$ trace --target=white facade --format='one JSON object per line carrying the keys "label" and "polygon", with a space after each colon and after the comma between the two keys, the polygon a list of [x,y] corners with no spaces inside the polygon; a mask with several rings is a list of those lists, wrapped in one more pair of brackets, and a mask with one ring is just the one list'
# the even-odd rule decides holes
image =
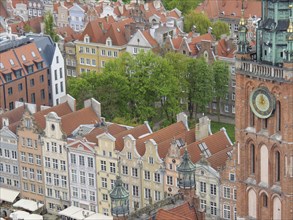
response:
{"label": "white facade", "polygon": [[17,137],[14,133],[10,131],[8,127],[4,126],[0,131],[0,187],[8,188],[9,189],[20,190],[20,178],[19,173],[18,158],[17,141]]}
{"label": "white facade", "polygon": [[140,30],[138,30],[133,36],[130,40],[128,44],[127,43],[126,51],[131,54],[134,55],[138,54],[140,50],[148,51],[152,49],[152,46],[148,41]]}
{"label": "white facade", "polygon": [[60,98],[66,95],[65,72],[64,59],[57,44],[55,44],[55,49],[50,69],[51,73],[51,95],[53,106],[58,105],[60,102]]}
{"label": "white facade", "polygon": [[84,141],[78,140],[74,140],[67,145],[68,151],[69,165],[68,165],[70,180],[70,195],[71,205],[95,212],[99,211],[97,203],[98,199],[97,196],[96,171],[95,150],[94,148],[95,144]]}
{"label": "white facade", "polygon": [[46,205],[48,212],[56,214],[61,210],[69,206],[69,189],[68,166],[66,144],[67,142],[62,131],[61,124],[61,119],[56,113],[52,112],[46,115],[46,127],[44,131],[43,144],[43,154],[45,181],[45,185]]}

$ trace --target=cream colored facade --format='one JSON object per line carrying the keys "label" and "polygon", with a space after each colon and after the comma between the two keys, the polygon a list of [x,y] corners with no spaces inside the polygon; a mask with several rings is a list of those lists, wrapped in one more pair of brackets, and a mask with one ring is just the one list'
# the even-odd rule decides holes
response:
{"label": "cream colored facade", "polygon": [[76,41],[76,49],[77,53],[76,55],[77,65],[76,69],[77,73],[77,75],[79,75],[83,72],[87,72],[94,71],[98,73],[99,72],[105,67],[106,62],[110,61],[108,60],[113,60],[120,56],[126,49],[126,45],[120,46],[118,46],[112,45],[112,42],[110,38],[107,39],[107,44],[94,43],[89,41],[89,37],[86,35],[84,39],[84,41]]}
{"label": "cream colored facade", "polygon": [[98,146],[95,151],[96,155],[97,187],[98,212],[107,215],[111,215],[111,200],[109,194],[110,190],[114,187],[114,185],[118,171],[117,165],[118,159],[117,154],[115,150],[115,143],[116,139],[111,134],[107,133],[102,134],[97,136],[98,142]]}
{"label": "cream colored facade", "polygon": [[45,189],[44,180],[43,159],[42,154],[41,135],[40,137],[41,132],[35,122],[33,115],[29,111],[25,111],[20,124],[17,131],[18,139],[19,170],[21,182],[21,198],[28,199],[39,202],[43,204],[45,203]]}
{"label": "cream colored facade", "polygon": [[61,119],[55,112],[51,112],[46,116],[46,127],[44,131],[43,143],[44,143],[43,149],[44,171],[44,177],[46,181],[45,189],[46,197],[46,205],[48,212],[56,214],[61,210],[62,210],[70,205],[69,198],[69,186],[68,169],[67,150],[65,146],[67,145],[66,135],[63,133],[61,125]]}

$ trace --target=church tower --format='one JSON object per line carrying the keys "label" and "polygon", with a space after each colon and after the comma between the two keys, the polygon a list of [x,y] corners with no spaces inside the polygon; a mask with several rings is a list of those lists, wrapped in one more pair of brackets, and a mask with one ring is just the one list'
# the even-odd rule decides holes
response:
{"label": "church tower", "polygon": [[285,219],[293,219],[293,5],[293,0],[262,0],[262,16],[257,29],[257,42],[256,47],[249,47],[246,37],[246,31],[244,17],[240,22],[238,49],[236,56],[236,114],[235,118],[236,128],[236,139],[238,143],[237,152],[237,179],[238,185],[237,198],[237,219],[270,219],[274,220]]}

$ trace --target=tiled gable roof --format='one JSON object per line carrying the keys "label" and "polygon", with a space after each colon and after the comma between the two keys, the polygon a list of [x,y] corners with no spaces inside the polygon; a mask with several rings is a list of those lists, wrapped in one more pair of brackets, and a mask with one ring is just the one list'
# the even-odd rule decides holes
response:
{"label": "tiled gable roof", "polygon": [[184,217],[191,220],[197,220],[198,218],[196,214],[195,208],[194,206],[190,206],[188,202],[187,202],[183,203],[183,204],[169,210],[172,213],[176,214],[176,215]]}
{"label": "tiled gable roof", "polygon": [[115,149],[119,151],[122,151],[124,146],[124,137],[130,134],[136,139],[143,135],[151,133],[153,131],[150,131],[148,125],[144,124],[142,125],[140,125],[133,128],[117,134],[118,135],[112,135],[116,138]]}
{"label": "tiled gable roof", "polygon": [[217,55],[222,57],[233,58],[234,56],[234,52],[237,50],[236,45],[232,44],[231,43],[232,47],[233,48],[229,48],[228,44],[225,39],[222,39],[218,41],[217,50],[218,54]]}
{"label": "tiled gable roof", "polygon": [[156,214],[156,215],[155,219],[158,220],[192,220],[188,218],[180,215],[176,213],[166,210],[162,209],[160,209]]}
{"label": "tiled gable roof", "polygon": [[64,131],[66,135],[70,135],[79,125],[84,124],[93,124],[100,120],[96,113],[93,109],[92,107],[88,107],[74,112],[72,112],[61,117],[62,130]]}
{"label": "tiled gable roof", "polygon": [[149,31],[150,30],[144,30],[142,33],[146,39],[150,44],[153,48],[158,46],[158,44],[156,40],[152,37]]}
{"label": "tiled gable roof", "polygon": [[183,123],[181,121],[159,130],[147,136],[137,140],[136,145],[137,150],[140,155],[143,156],[145,153],[145,141],[152,139],[158,144],[159,144],[164,141],[172,138],[178,135],[187,131],[187,129]]}
{"label": "tiled gable roof", "polygon": [[[210,135],[207,137],[201,140],[195,142],[191,144],[186,147],[188,152],[190,156],[191,161],[194,163],[198,162],[200,160],[201,156],[200,156],[202,152],[201,151],[198,145],[204,142],[208,148],[211,154],[212,155],[216,154],[216,153],[225,149],[231,146],[231,145],[230,141],[225,132],[226,131],[221,130],[214,134]],[[183,147],[180,151],[180,154],[183,155],[185,148],[183,150]]]}
{"label": "tiled gable roof", "polygon": [[65,43],[68,42],[76,40],[80,38],[81,34],[82,33],[78,33],[73,30],[70,26],[65,26],[67,27],[60,27],[56,29],[56,32],[64,38]]}
{"label": "tiled gable roof", "polygon": [[67,102],[60,104],[56,106],[43,110],[35,113],[34,116],[36,122],[41,129],[45,129],[46,123],[45,119],[45,115],[46,115],[51,112],[54,112],[60,117],[67,114],[71,113],[72,111],[70,107]]}
{"label": "tiled gable roof", "polygon": [[226,164],[226,162],[229,157],[228,152],[232,151],[233,150],[233,146],[229,146],[231,147],[228,147],[214,154],[210,157],[207,159],[210,163],[210,164],[213,168],[217,170],[217,169],[225,166]]}
{"label": "tiled gable roof", "polygon": [[214,41],[214,39],[212,35],[213,34],[207,33],[202,35],[201,35],[197,37],[192,38],[190,43],[189,44],[190,50],[191,48],[191,53],[192,55],[196,55],[198,53],[198,49],[196,47],[197,44],[204,40],[213,41]]}
{"label": "tiled gable roof", "polygon": [[13,125],[15,123],[20,121],[25,110],[25,106],[23,106],[25,105],[21,106],[12,110],[5,112],[1,114],[0,115],[0,130],[3,126],[2,125],[2,119],[4,118],[8,118],[9,122],[9,126]]}

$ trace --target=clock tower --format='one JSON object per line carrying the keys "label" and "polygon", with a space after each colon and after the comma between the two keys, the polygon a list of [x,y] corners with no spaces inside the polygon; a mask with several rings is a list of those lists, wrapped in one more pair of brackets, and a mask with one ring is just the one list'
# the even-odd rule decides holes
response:
{"label": "clock tower", "polygon": [[237,150],[237,199],[237,219],[254,219],[277,220],[293,219],[293,0],[262,0],[262,17],[258,25],[256,46],[249,46],[246,36],[247,29],[243,15],[239,24],[239,31],[238,50],[236,56],[236,117],[235,115]]}

